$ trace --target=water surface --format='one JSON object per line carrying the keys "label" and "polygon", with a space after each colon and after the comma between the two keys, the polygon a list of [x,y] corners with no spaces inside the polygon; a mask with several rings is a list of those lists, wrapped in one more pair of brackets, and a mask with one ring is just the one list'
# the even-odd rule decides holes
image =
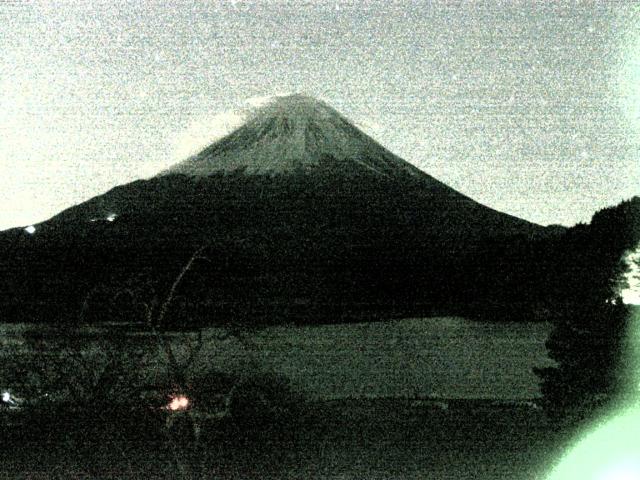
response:
{"label": "water surface", "polygon": [[[245,369],[251,364],[285,375],[297,388],[313,398],[436,396],[451,398],[525,399],[539,396],[538,378],[532,373],[532,367],[550,365],[544,344],[551,328],[547,323],[485,322],[481,323],[459,318],[441,317],[352,324],[305,327],[271,327],[252,336],[250,348],[242,347],[234,340],[216,341],[217,330],[211,329],[205,332],[206,344],[199,356],[196,368],[234,371]],[[23,348],[21,336],[28,326],[24,324],[10,325],[0,325],[0,356],[12,354]],[[156,343],[149,337],[149,348],[152,352]],[[180,353],[180,340],[175,339]],[[149,371],[158,371],[158,364]]]}

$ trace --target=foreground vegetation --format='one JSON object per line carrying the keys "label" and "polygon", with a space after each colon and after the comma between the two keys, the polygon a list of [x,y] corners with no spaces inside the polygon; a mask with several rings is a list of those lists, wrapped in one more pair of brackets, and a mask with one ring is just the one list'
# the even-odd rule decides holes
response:
{"label": "foreground vegetation", "polygon": [[568,436],[551,428],[543,412],[524,406],[499,407],[470,402],[456,402],[446,409],[394,399],[379,399],[305,403],[293,419],[260,418],[243,423],[229,419],[211,424],[203,430],[199,448],[179,425],[167,433],[164,427],[163,413],[110,412],[108,416],[88,418],[75,413],[56,410],[43,413],[44,417],[30,417],[11,429],[10,440],[0,455],[4,478],[242,478],[309,478],[374,479],[403,478],[506,480],[539,478],[556,460]]}

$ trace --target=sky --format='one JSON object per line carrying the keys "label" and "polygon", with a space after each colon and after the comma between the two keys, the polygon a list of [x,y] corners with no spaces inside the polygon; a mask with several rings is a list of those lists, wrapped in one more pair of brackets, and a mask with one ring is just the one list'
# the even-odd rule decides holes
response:
{"label": "sky", "polygon": [[0,229],[36,223],[122,183],[152,176],[227,132],[242,120],[241,112],[275,94],[302,92],[327,102],[393,152],[461,192],[490,207],[539,223],[568,225],[588,221],[595,211],[640,193],[640,7],[637,2],[535,1],[296,2],[134,1],[0,1]]}

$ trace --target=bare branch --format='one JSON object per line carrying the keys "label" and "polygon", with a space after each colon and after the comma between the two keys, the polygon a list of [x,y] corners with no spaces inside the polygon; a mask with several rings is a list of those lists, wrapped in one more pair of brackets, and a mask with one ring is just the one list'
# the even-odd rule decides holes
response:
{"label": "bare branch", "polygon": [[165,335],[160,334],[157,328],[162,327],[167,313],[170,306],[175,297],[176,292],[185,275],[192,267],[196,260],[209,260],[201,254],[206,247],[199,247],[194,253],[182,269],[172,284],[168,294],[161,306],[155,323],[153,320],[154,309],[146,303],[142,303],[145,310],[146,321],[158,343],[158,347],[163,351],[167,359],[169,373],[176,383],[179,388],[184,388],[186,381],[185,369],[189,367],[202,347],[202,338],[201,331],[198,332],[198,343],[195,348],[191,348],[190,354],[186,363],[182,365],[178,362],[170,339]]}
{"label": "bare branch", "polygon": [[157,321],[157,325],[161,326],[168,309],[175,295],[177,289],[186,274],[192,267],[196,260],[206,258],[200,255],[204,251],[205,247],[200,247],[192,256],[180,272],[174,281],[165,300],[161,306]]}

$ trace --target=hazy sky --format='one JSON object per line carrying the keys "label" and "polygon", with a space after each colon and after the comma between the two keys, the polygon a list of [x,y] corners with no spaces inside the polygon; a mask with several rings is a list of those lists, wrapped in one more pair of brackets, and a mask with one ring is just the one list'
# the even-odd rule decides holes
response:
{"label": "hazy sky", "polygon": [[0,229],[37,222],[116,185],[153,174],[175,162],[238,122],[237,110],[254,102],[246,100],[276,93],[301,92],[322,98],[391,150],[446,183],[486,205],[542,224],[587,221],[595,210],[640,193],[640,8],[636,2],[517,2],[285,2],[135,1],[0,1]]}

